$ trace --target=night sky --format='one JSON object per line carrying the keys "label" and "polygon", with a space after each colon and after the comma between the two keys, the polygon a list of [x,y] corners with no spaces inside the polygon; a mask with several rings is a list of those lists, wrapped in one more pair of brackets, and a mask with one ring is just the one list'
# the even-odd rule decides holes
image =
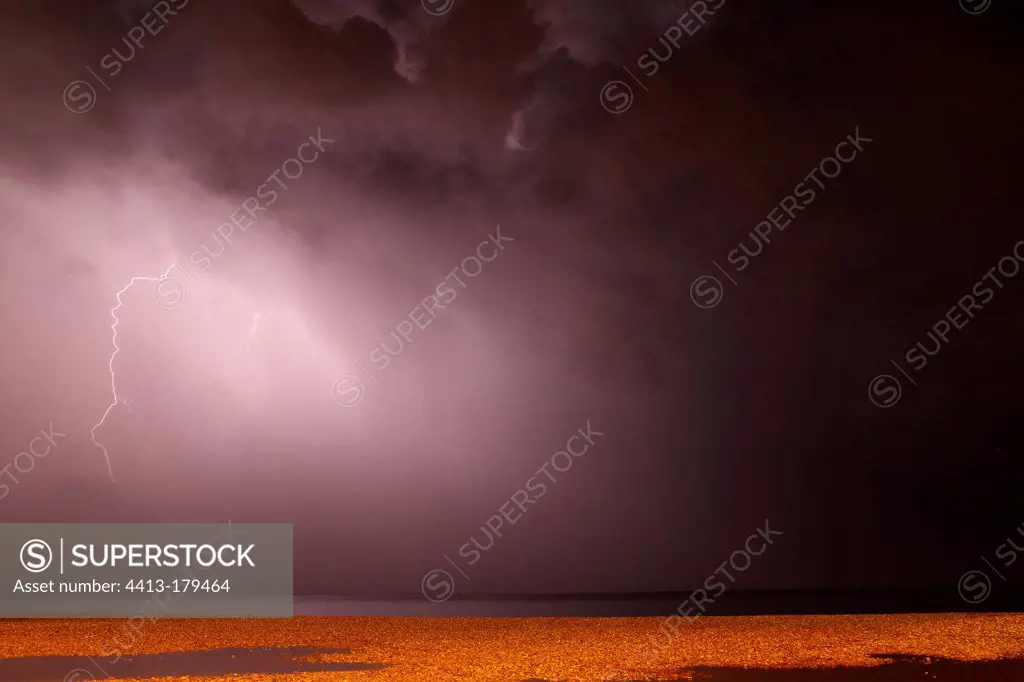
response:
{"label": "night sky", "polygon": [[[741,589],[956,585],[962,576],[1022,526],[1024,235],[1020,206],[1023,107],[1021,31],[1008,0],[891,3],[607,0],[166,0],[4,0],[0,7],[0,315],[5,341],[0,361],[0,517],[3,521],[294,522],[298,593],[416,594],[426,571],[448,567],[468,542],[488,543],[485,523],[531,482],[545,481],[470,568],[459,589],[475,593],[641,592],[696,587],[766,522],[782,534],[735,584]],[[160,276],[125,289],[117,312],[116,398],[111,389],[112,309],[131,278]],[[552,456],[589,422],[592,442],[580,457]],[[1024,585],[1022,561],[1004,571]]]}

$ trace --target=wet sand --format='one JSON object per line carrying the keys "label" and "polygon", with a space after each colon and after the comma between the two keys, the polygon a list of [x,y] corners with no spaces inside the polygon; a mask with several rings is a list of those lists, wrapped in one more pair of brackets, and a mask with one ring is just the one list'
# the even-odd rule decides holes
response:
{"label": "wet sand", "polygon": [[695,679],[726,682],[901,682],[938,680],[952,682],[1004,682],[1024,680],[1024,614],[932,614],[928,615],[778,616],[706,617],[682,626],[672,640],[658,632],[665,618],[378,618],[300,617],[289,620],[0,620],[0,680],[15,682],[141,679],[225,681],[430,680],[486,680],[495,682]]}

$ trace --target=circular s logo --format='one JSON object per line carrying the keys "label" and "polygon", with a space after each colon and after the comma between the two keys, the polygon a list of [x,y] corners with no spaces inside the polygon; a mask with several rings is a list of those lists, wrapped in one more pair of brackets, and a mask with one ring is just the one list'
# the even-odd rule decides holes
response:
{"label": "circular s logo", "polygon": [[332,397],[338,405],[344,408],[348,408],[357,406],[362,402],[365,395],[365,385],[360,379],[352,375],[345,375],[338,378],[334,383],[332,387]]}
{"label": "circular s logo", "polygon": [[421,4],[424,10],[429,14],[433,16],[442,16],[451,11],[455,4],[455,0],[421,0]]}
{"label": "circular s logo", "polygon": [[79,668],[69,672],[64,678],[64,682],[81,682],[95,680],[95,675],[87,669]]}
{"label": "circular s logo", "polygon": [[91,111],[95,104],[96,100],[96,89],[88,82],[81,80],[77,80],[68,84],[64,90],[63,95],[63,100],[66,108],[71,112],[75,114],[83,114]]}
{"label": "circular s logo", "polygon": [[168,310],[176,308],[185,300],[186,293],[184,285],[176,278],[166,275],[157,280],[154,284],[152,293],[154,301],[161,307]]}
{"label": "circular s logo", "polygon": [[603,108],[610,113],[615,114],[621,114],[628,110],[632,105],[634,97],[633,91],[628,84],[620,80],[613,80],[605,84],[600,92],[600,101]]}
{"label": "circular s logo", "polygon": [[425,574],[421,582],[421,590],[425,597],[430,601],[436,603],[442,603],[447,601],[453,595],[455,590],[453,577],[450,573],[442,569],[435,569]]}
{"label": "circular s logo", "polygon": [[39,573],[46,570],[52,564],[53,556],[52,550],[48,544],[42,540],[34,539],[25,543],[21,549],[20,556],[21,563],[26,570],[32,573]]}
{"label": "circular s logo", "polygon": [[977,15],[981,14],[988,10],[992,3],[992,0],[960,0],[960,6],[967,14]]}
{"label": "circular s logo", "polygon": [[693,301],[699,308],[709,309],[718,305],[724,296],[724,288],[721,282],[713,276],[709,275],[705,275],[695,279],[690,288],[690,294]]}
{"label": "circular s logo", "polygon": [[958,588],[961,598],[966,602],[970,604],[979,604],[983,602],[990,596],[992,589],[992,585],[991,580],[986,573],[979,570],[974,570],[966,573],[961,577],[958,583]]}
{"label": "circular s logo", "polygon": [[883,409],[891,407],[897,403],[901,396],[901,384],[894,376],[887,374],[882,374],[874,378],[869,385],[869,398],[873,404]]}

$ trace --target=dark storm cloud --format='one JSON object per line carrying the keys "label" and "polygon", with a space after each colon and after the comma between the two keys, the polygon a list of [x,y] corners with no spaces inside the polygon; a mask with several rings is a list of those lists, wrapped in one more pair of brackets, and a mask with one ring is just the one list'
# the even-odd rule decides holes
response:
{"label": "dark storm cloud", "polygon": [[[360,527],[367,477],[414,506],[437,498],[421,484],[429,470],[451,468],[458,480],[481,480],[482,489],[462,492],[481,503],[562,431],[565,420],[601,411],[604,403],[590,370],[573,369],[582,347],[574,335],[554,331],[549,322],[602,315],[587,273],[575,269],[594,257],[591,248],[568,247],[550,226],[567,220],[537,212],[530,182],[520,179],[503,146],[512,107],[481,101],[455,107],[390,75],[389,35],[346,23],[338,35],[317,30],[285,5],[268,3],[238,14],[225,5],[189,5],[110,75],[100,63],[114,49],[128,55],[126,11],[121,5],[91,18],[90,28],[39,59],[40,81],[15,81],[5,112],[11,143],[5,150],[5,206],[18,225],[4,235],[9,254],[33,253],[31,262],[12,260],[5,276],[5,309],[33,338],[34,353],[9,355],[11,384],[37,386],[37,403],[70,419],[77,442],[56,470],[96,473],[89,485],[102,486],[103,456],[87,435],[108,406],[113,294],[135,276],[153,277],[199,253],[216,264],[192,282],[173,272],[188,287],[185,302],[172,312],[153,306],[149,282],[128,289],[119,310],[117,375],[120,402],[96,431],[108,449],[119,484],[90,513],[101,514],[113,502],[163,515],[181,495],[206,497],[195,513],[262,513],[289,508],[298,485],[337,500]],[[394,363],[378,414],[345,416],[330,398],[331,383],[374,346],[499,224],[525,248],[504,257]],[[320,127],[336,143],[287,188],[254,228],[228,242],[215,231]],[[89,68],[106,76],[110,91],[96,84],[96,107],[79,116],[55,105],[64,82],[90,76]],[[69,15],[12,11],[7,31],[38,37],[83,16],[67,5]],[[238,469],[251,501],[213,494]],[[70,353],[62,337],[62,328],[88,328],[89,341]],[[11,504],[46,504],[41,489],[22,488]],[[369,57],[380,60],[377,81],[365,81],[355,64]],[[532,295],[510,299],[500,292],[514,290],[524,271],[530,273]],[[515,456],[496,467],[487,453],[514,443]],[[260,313],[263,324],[247,354],[249,328]],[[362,56],[344,51],[351,38],[365,39]],[[443,513],[430,538],[447,537]],[[245,41],[262,35],[258,54]],[[32,292],[33,308],[24,308],[24,291]],[[404,413],[402,429],[385,426]],[[479,391],[494,391],[491,401],[479,401]],[[526,54],[505,56],[513,68]],[[338,480],[330,491],[314,480]]]}
{"label": "dark storm cloud", "polygon": [[[870,412],[862,385],[892,348],[902,349],[937,317],[932,307],[904,329],[906,299],[948,307],[958,290],[932,292],[950,269],[969,275],[1007,247],[991,227],[1007,209],[1011,175],[994,172],[1021,144],[1003,134],[1021,114],[1004,37],[960,15],[881,12],[844,4],[787,13],[732,1],[645,84],[628,112],[614,117],[601,107],[598,92],[658,41],[685,8],[660,3],[458,2],[446,15],[430,15],[420,2],[191,1],[112,75],[100,63],[148,12],[148,3],[11,2],[0,9],[2,76],[0,196],[4,211],[0,314],[15,334],[1,363],[8,423],[2,441],[12,456],[49,423],[69,436],[4,502],[3,517],[295,521],[298,586],[305,591],[414,592],[441,552],[466,540],[588,418],[608,439],[521,522],[473,577],[475,591],[663,590],[700,582],[754,523],[777,517],[791,544],[745,575],[746,587],[913,579],[935,556],[920,549],[939,534],[905,509],[936,509],[961,455],[933,452],[935,435],[900,436],[905,425]],[[749,279],[714,311],[697,310],[687,294],[690,282],[742,239],[830,147],[857,124],[876,145],[750,268]],[[358,411],[338,407],[330,388],[382,343],[397,348],[396,328],[498,227],[515,240],[425,329],[415,328]],[[907,420],[930,425],[970,390],[972,370],[991,378],[1018,337],[996,325],[1007,316],[993,310],[993,328],[966,335],[949,384],[922,391]],[[119,316],[118,388],[126,397],[99,431],[119,481],[112,486],[89,431],[110,402],[111,306],[130,276],[155,276],[180,259],[186,299],[171,311],[156,305],[149,285],[127,292]],[[320,129],[333,142],[292,181],[279,170]],[[67,111],[60,94],[75,79],[94,82],[96,105],[83,115]],[[903,490],[892,469],[927,470],[938,456],[937,493]],[[279,195],[248,229],[221,227],[268,187]],[[894,543],[918,531],[924,540],[900,547],[905,562],[891,567],[857,543]],[[987,423],[979,408],[950,439],[968,446]],[[1010,416],[1004,391],[977,399],[1000,424]],[[981,223],[969,241],[939,237]]]}
{"label": "dark storm cloud", "polygon": [[588,66],[595,66],[603,62],[618,64],[631,60],[632,54],[627,48],[639,39],[647,40],[665,30],[690,3],[686,2],[658,2],[650,0],[641,2],[578,3],[570,0],[530,0],[529,4],[538,23],[545,28],[546,34],[540,50],[542,55],[550,55],[563,48],[570,57]]}
{"label": "dark storm cloud", "polygon": [[[684,10],[687,3],[646,0],[642,2],[617,0],[601,3],[581,3],[568,0],[529,0],[526,5],[533,22],[543,30],[544,37],[535,54],[527,57],[529,63],[542,61],[562,49],[573,59],[588,66],[595,66],[602,62],[620,62],[627,54],[621,51],[628,39],[636,39],[638,31],[647,37],[663,30]],[[295,0],[296,4],[313,21],[341,30],[349,19],[359,16],[386,28],[393,36],[401,53],[406,53],[414,45],[423,43],[430,34],[450,21],[454,11],[481,0],[455,0],[451,2],[429,2],[382,0]]]}
{"label": "dark storm cloud", "polygon": [[359,0],[352,2],[333,0],[296,0],[296,5],[313,21],[341,31],[350,18],[361,17],[387,30],[395,42],[394,68],[397,73],[410,82],[417,80],[423,67],[423,57],[417,52],[432,29],[444,22],[444,14],[438,15],[429,14],[417,3],[388,3],[381,0]]}

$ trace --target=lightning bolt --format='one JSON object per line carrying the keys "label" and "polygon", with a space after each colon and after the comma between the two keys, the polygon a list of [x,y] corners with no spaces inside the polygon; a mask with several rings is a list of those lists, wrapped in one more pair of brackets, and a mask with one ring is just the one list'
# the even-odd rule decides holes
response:
{"label": "lightning bolt", "polygon": [[165,270],[163,274],[157,277],[132,277],[127,284],[116,293],[116,304],[110,311],[113,322],[111,326],[113,351],[108,362],[108,369],[110,374],[112,395],[113,400],[107,408],[100,419],[91,429],[92,442],[102,450],[111,480],[115,482],[110,458],[107,448],[96,439],[96,430],[102,426],[112,410],[127,399],[118,395],[114,367],[114,361],[120,350],[117,341],[117,327],[120,320],[116,312],[123,306],[122,295],[138,282],[159,282],[168,278],[171,271],[178,263],[174,263]]}

